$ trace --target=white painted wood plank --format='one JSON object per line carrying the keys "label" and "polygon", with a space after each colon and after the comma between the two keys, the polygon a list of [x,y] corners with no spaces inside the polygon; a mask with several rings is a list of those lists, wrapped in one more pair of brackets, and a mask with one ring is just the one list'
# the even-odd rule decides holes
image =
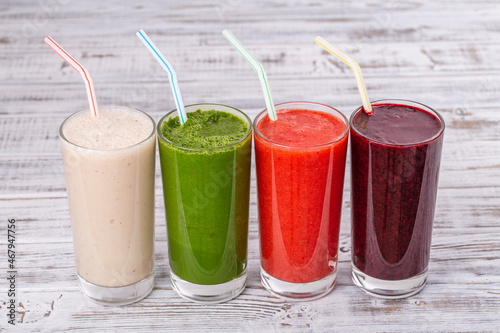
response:
{"label": "white painted wood plank", "polygon": [[[471,108],[496,108],[500,95],[500,73],[491,72],[486,75],[468,72],[467,73],[437,74],[422,76],[417,73],[381,78],[367,79],[366,83],[370,99],[375,100],[391,98],[409,99],[429,105],[436,109],[467,110]],[[0,87],[5,97],[2,101],[0,112],[12,114],[28,113],[42,115],[49,113],[62,114],[61,121],[69,114],[84,108],[88,107],[83,83],[78,77],[76,82],[63,84],[34,84],[30,83],[2,85]],[[350,114],[360,103],[359,93],[352,75],[340,77],[295,78],[270,80],[270,85],[275,103],[302,100],[312,101],[334,106],[346,114]],[[257,79],[240,80],[236,77],[225,77],[224,81],[180,81],[186,105],[208,102],[230,105],[245,111],[249,109],[264,109],[265,105],[260,85]],[[168,83],[148,80],[143,82],[121,82],[95,83],[98,101],[102,105],[128,105],[150,113],[157,112],[165,113],[175,108]]]}
{"label": "white painted wood plank", "polygon": [[[353,44],[346,42],[336,42],[337,46],[356,59],[362,69],[365,78],[376,78],[416,72],[425,75],[465,71],[489,72],[500,70],[497,55],[500,50],[500,44],[488,42],[468,42],[454,43],[444,42],[398,43],[388,42]],[[161,68],[134,35],[124,36],[119,38],[124,42],[109,50],[104,44],[81,50],[83,46],[70,44],[69,52],[74,48],[73,56],[80,60],[92,74],[95,82],[115,82],[119,80],[136,82],[147,78],[165,82],[169,79]],[[184,81],[201,80],[223,80],[236,76],[238,80],[244,79],[256,79],[255,73],[243,58],[228,44],[197,46],[183,45],[183,39],[179,39],[173,48],[171,44],[158,42],[158,47],[165,50],[166,55],[175,67],[180,79]],[[273,78],[308,77],[318,77],[327,76],[348,77],[353,76],[349,68],[311,40],[308,44],[259,44],[249,47],[254,55],[261,62],[269,76]],[[45,45],[36,43],[25,46],[26,56],[18,57],[19,49],[5,47],[0,52],[0,59],[4,67],[12,70],[7,75],[0,77],[0,83],[29,82],[42,84],[47,83],[57,84],[78,82],[78,74]],[[109,38],[101,37],[103,44]],[[225,43],[221,34],[218,38]]]}
{"label": "white painted wood plank", "polygon": [[[410,299],[393,301],[372,298],[349,286],[337,286],[332,293],[322,299],[304,303],[291,303],[273,298],[262,289],[248,289],[238,298],[226,304],[209,306],[198,305],[182,299],[173,297],[174,291],[166,289],[155,289],[150,296],[141,302],[130,306],[119,308],[104,308],[83,300],[77,289],[48,292],[42,295],[37,291],[26,293],[21,312],[24,316],[22,328],[32,331],[45,331],[72,330],[84,328],[93,331],[157,330],[194,331],[237,331],[248,332],[279,331],[285,329],[296,331],[330,331],[367,332],[381,331],[388,332],[441,332],[445,326],[447,331],[476,331],[493,332],[497,323],[496,316],[500,308],[500,299],[494,290],[490,291],[484,290],[483,286],[475,284],[451,285],[434,285],[430,284],[425,287],[426,295],[420,294]],[[442,313],[439,318],[435,318],[435,309],[441,309]]]}
{"label": "white painted wood plank", "polygon": [[[79,37],[93,35],[106,35],[110,33],[117,37],[127,27],[131,33],[140,26],[147,31],[174,36],[183,36],[194,44],[207,43],[225,27],[234,27],[234,32],[241,32],[250,37],[250,42],[261,41],[261,35],[272,39],[272,32],[288,41],[310,39],[311,35],[321,32],[334,35],[345,40],[371,41],[396,39],[416,42],[428,40],[451,41],[476,40],[495,40],[499,33],[494,18],[499,9],[497,3],[491,1],[467,2],[442,2],[434,4],[430,1],[420,1],[409,3],[398,1],[364,1],[355,3],[348,1],[331,2],[323,1],[302,3],[298,1],[291,3],[261,1],[249,3],[236,0],[232,2],[221,1],[217,3],[187,2],[180,4],[155,1],[148,5],[124,4],[118,1],[109,2],[107,6],[94,6],[72,2],[54,9],[51,13],[46,13],[42,7],[38,5],[17,9],[3,13],[6,23],[2,28],[11,34],[20,43],[26,43],[26,39],[34,38],[43,34],[42,30],[54,31],[61,34]],[[116,39],[109,38],[110,47],[119,43]],[[220,12],[220,7],[226,5],[233,8]],[[345,29],[344,26],[350,23],[353,29]],[[484,28],[489,28],[488,33],[483,33]],[[72,29],[61,29],[70,25]]]}

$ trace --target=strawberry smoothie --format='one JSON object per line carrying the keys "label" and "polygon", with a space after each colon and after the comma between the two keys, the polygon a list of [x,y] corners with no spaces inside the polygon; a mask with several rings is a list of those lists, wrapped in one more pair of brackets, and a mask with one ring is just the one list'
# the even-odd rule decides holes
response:
{"label": "strawberry smoothie", "polygon": [[329,292],[334,286],[337,263],[338,244],[348,132],[347,119],[336,110],[324,105],[306,102],[294,102],[277,105],[278,121],[271,121],[265,111],[260,114],[254,124],[258,193],[262,279],[265,286],[272,292],[282,297],[308,299],[320,297]]}

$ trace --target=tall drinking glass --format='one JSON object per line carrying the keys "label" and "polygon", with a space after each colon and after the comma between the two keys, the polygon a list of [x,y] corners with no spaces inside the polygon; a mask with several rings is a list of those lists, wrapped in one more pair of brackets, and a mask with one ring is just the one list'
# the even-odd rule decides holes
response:
{"label": "tall drinking glass", "polygon": [[272,121],[265,110],[258,115],[254,123],[254,131],[258,194],[261,262],[261,279],[265,288],[272,293],[285,299],[300,300],[314,299],[324,296],[333,289],[336,279],[338,256],[339,233],[348,135],[348,122],[345,116],[335,109],[319,103],[303,102],[289,102],[276,105],[278,120]]}
{"label": "tall drinking glass", "polygon": [[142,111],[126,107],[114,106],[105,106],[100,108],[100,117],[93,118],[89,110],[80,111],[67,118],[59,128],[73,236],[79,286],[84,295],[96,302],[109,305],[122,305],[132,303],[145,297],[151,292],[154,282],[154,193],[156,133],[154,120]]}
{"label": "tall drinking glass", "polygon": [[171,111],[160,120],[158,126],[159,146],[167,224],[171,283],[179,295],[193,301],[204,303],[217,303],[229,300],[239,295],[246,285],[247,273],[247,248],[252,137],[251,120],[241,111],[228,106],[216,104],[199,104],[186,107],[188,119],[184,125],[180,125],[176,110]]}
{"label": "tall drinking glass", "polygon": [[366,115],[362,107],[354,111],[350,119],[351,133],[351,199],[352,221],[352,278],[356,285],[371,295],[387,298],[400,298],[409,296],[419,292],[425,285],[430,254],[431,239],[438,184],[438,177],[444,133],[444,121],[440,115],[429,107],[415,102],[404,100],[382,100],[372,103],[373,115]]}

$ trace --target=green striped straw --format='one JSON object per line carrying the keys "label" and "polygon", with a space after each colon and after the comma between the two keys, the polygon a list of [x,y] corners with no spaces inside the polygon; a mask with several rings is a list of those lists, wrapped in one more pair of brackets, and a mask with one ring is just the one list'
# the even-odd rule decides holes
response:
{"label": "green striped straw", "polygon": [[270,119],[274,121],[277,120],[277,116],[269,89],[266,75],[262,66],[255,58],[236,38],[229,30],[225,29],[222,33],[225,38],[236,48],[243,57],[247,60],[257,73],[261,84],[264,95],[268,113]]}

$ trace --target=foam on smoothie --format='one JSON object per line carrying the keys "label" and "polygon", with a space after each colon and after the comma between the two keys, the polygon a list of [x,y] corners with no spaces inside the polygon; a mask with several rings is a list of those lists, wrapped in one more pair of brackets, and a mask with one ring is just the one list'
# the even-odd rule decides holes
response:
{"label": "foam on smoothie", "polygon": [[102,150],[107,150],[118,149],[128,147],[141,142],[148,138],[154,129],[151,121],[148,116],[139,112],[131,112],[124,108],[116,107],[109,107],[99,110],[99,116],[95,118],[91,116],[90,112],[83,112],[71,117],[65,124],[63,134],[69,142],[81,147]]}
{"label": "foam on smoothie", "polygon": [[297,147],[319,145],[333,141],[339,137],[345,131],[346,127],[345,123],[334,115],[326,112],[304,109],[283,109],[278,112],[278,120],[273,121],[268,117],[264,117],[257,126],[258,130],[264,137],[277,143]]}
{"label": "foam on smoothie", "polygon": [[441,130],[441,124],[436,116],[422,109],[417,107],[398,104],[379,104],[377,105],[372,105],[374,111],[372,115],[368,115],[364,112],[359,112],[354,116],[353,123],[356,130],[370,139],[383,143],[404,145],[421,143],[435,136]]}
{"label": "foam on smoothie", "polygon": [[184,147],[193,148],[212,148],[224,146],[238,141],[243,138],[250,128],[244,120],[239,117],[227,112],[214,110],[209,110],[203,111],[199,109],[188,113],[188,118],[184,125],[181,125],[178,117],[170,118],[163,123],[161,129],[163,135],[170,141]]}

